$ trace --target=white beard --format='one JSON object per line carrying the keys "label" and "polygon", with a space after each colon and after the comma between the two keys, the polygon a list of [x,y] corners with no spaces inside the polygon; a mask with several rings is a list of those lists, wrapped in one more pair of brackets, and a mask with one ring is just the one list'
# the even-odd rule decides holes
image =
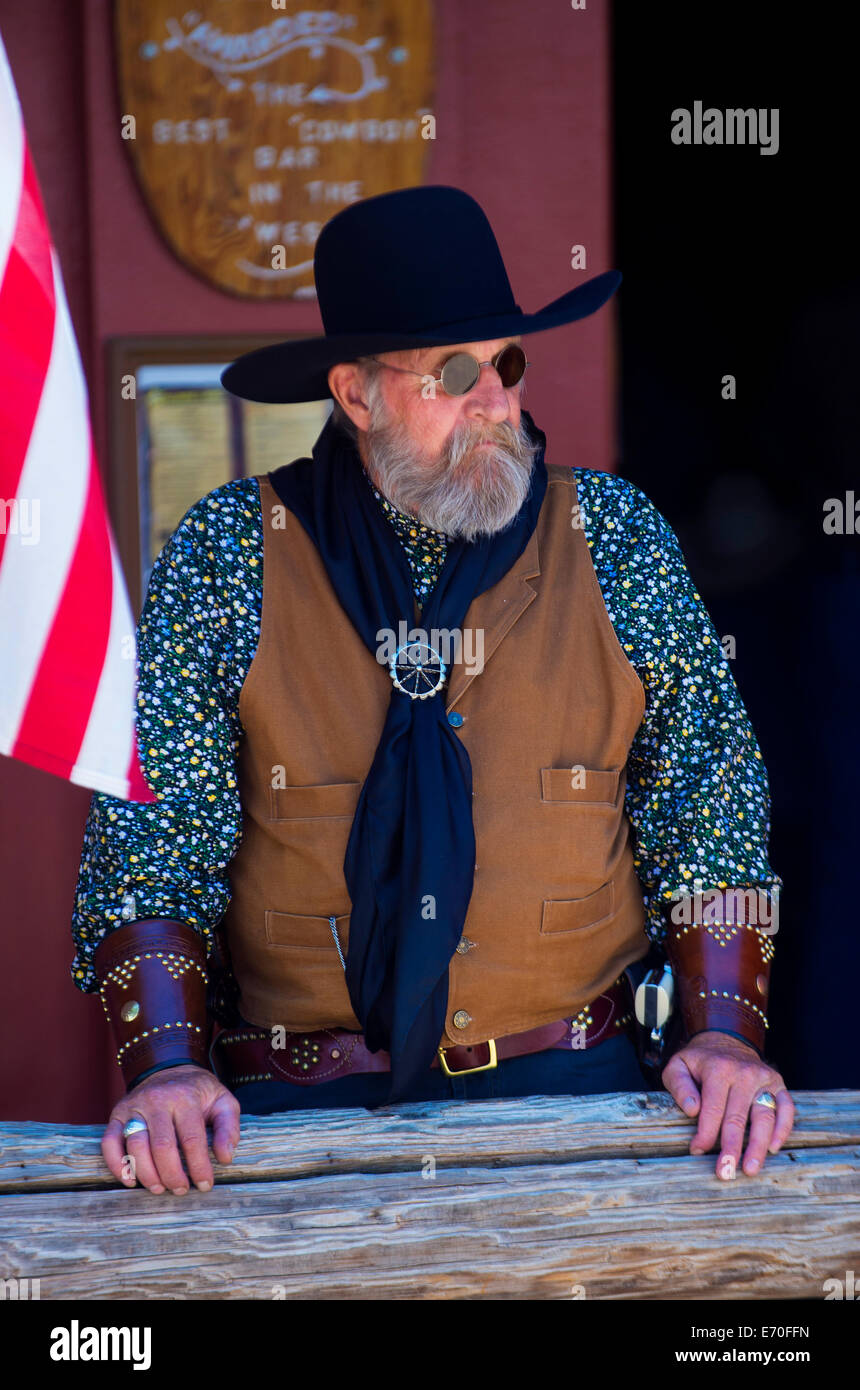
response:
{"label": "white beard", "polygon": [[[437,532],[471,541],[504,530],[516,516],[528,494],[537,445],[532,442],[522,421],[516,430],[508,422],[482,427],[463,422],[455,428],[437,457],[430,457],[412,439],[403,423],[388,420],[386,407],[376,393],[372,393],[371,426],[364,435],[365,467],[376,487],[396,509]],[[479,450],[475,447],[486,439],[495,447]]]}

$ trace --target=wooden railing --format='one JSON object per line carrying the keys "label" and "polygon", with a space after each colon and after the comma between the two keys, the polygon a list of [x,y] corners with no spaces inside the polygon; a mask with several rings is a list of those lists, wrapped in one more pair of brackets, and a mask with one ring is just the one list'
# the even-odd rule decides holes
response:
{"label": "wooden railing", "polygon": [[825,1298],[824,1282],[860,1270],[860,1091],[796,1092],[797,1125],[781,1153],[769,1156],[760,1174],[724,1182],[715,1174],[716,1154],[689,1156],[693,1125],[665,1093],[414,1104],[379,1110],[306,1111],[244,1120],[234,1164],[217,1167],[214,1190],[177,1197],[123,1188],[106,1169],[99,1150],[100,1128],[27,1123],[0,1125],[0,1279],[38,1281],[41,1299],[505,1298],[676,1299]]}

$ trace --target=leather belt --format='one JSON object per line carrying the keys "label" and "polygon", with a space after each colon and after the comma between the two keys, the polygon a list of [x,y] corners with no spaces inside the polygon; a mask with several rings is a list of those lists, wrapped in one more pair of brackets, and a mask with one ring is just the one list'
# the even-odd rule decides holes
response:
{"label": "leather belt", "polygon": [[[386,1051],[369,1052],[362,1034],[334,1027],[307,1033],[293,1032],[285,1035],[283,1047],[273,1047],[273,1030],[249,1025],[217,1031],[210,1046],[210,1062],[216,1075],[229,1089],[252,1082],[284,1080],[302,1086],[324,1083],[346,1075],[390,1071],[390,1056]],[[455,1076],[493,1069],[500,1060],[558,1048],[578,1050],[590,1048],[634,1026],[631,987],[624,974],[575,1016],[525,1031],[470,1045],[459,1044],[439,1049],[430,1067],[442,1067],[447,1075]]]}

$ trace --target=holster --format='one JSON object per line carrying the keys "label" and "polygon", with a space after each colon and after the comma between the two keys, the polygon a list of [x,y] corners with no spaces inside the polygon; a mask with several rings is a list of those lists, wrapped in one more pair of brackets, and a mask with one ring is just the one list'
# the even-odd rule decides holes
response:
{"label": "holster", "polygon": [[[682,1044],[682,1023],[679,1011],[676,1006],[656,1040],[652,1037],[650,1028],[640,1023],[634,1012],[634,1036],[639,1064],[647,1081],[657,1090],[662,1089],[661,1074],[671,1055]],[[635,962],[624,971],[630,983],[634,999],[638,988],[650,971],[660,972],[667,962],[667,957],[661,944],[652,942],[646,955],[640,960]]]}

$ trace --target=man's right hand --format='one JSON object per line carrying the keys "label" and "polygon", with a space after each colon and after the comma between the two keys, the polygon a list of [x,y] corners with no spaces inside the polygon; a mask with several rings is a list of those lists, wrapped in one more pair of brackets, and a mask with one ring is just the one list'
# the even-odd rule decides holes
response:
{"label": "man's right hand", "polygon": [[[114,1107],[100,1145],[109,1170],[129,1188],[138,1183],[159,1195],[167,1189],[180,1196],[189,1190],[189,1176],[201,1192],[213,1187],[214,1175],[208,1152],[206,1124],[212,1125],[212,1149],[219,1164],[230,1164],[239,1139],[239,1101],[212,1073],[196,1065],[183,1065],[156,1072],[133,1088]],[[122,1129],[132,1116],[144,1119],[149,1129],[123,1138]]]}

